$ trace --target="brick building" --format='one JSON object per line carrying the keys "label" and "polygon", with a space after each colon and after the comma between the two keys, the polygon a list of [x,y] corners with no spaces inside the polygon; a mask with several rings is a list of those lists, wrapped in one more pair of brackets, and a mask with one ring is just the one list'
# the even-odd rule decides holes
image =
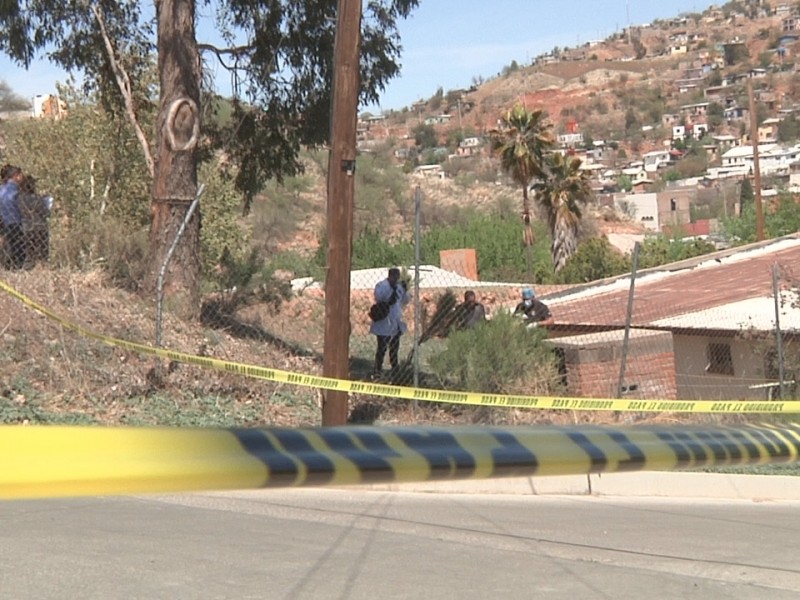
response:
{"label": "brick building", "polygon": [[562,361],[562,371],[566,380],[567,394],[571,396],[607,398],[616,396],[623,353],[625,357],[625,369],[621,390],[623,398],[652,399],[677,399],[677,392],[672,334],[668,332],[639,329],[631,330],[626,350],[624,342],[624,330],[619,330],[555,338],[551,342],[559,351]]}
{"label": "brick building", "polygon": [[[800,234],[735,248],[638,272],[635,283],[633,302],[628,316],[629,275],[591,283],[544,298],[555,318],[555,324],[548,327],[551,341],[563,354],[566,384],[575,395],[616,396],[623,334],[626,322],[630,323],[629,365],[623,381],[626,396],[648,398],[660,392],[669,398],[717,400],[766,399],[777,384],[775,360],[776,329],[779,323],[784,353],[789,357],[800,356],[800,281],[786,278],[800,262]],[[786,364],[784,381],[794,386],[800,375],[800,363],[791,358]],[[781,297],[777,303],[773,293],[773,273],[781,274]]]}

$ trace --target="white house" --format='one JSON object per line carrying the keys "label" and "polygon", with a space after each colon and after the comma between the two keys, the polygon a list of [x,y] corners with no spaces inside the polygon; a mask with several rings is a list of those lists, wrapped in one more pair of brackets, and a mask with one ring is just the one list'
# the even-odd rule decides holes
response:
{"label": "white house", "polygon": [[614,199],[615,207],[621,212],[629,215],[633,215],[633,219],[648,229],[656,232],[660,231],[658,206],[656,193],[642,193],[640,194],[615,194]]}
{"label": "white house", "polygon": [[444,179],[445,175],[442,165],[438,164],[433,164],[431,165],[421,165],[415,168],[413,172],[414,175],[424,177],[428,177]]}
{"label": "white house", "polygon": [[707,134],[708,130],[708,123],[695,123],[692,127],[692,132],[694,139],[699,140],[703,138],[703,136]]}
{"label": "white house", "polygon": [[[753,168],[753,148],[750,144],[746,146],[739,146],[732,148],[724,153],[721,157],[722,167],[731,167],[742,168],[749,171]],[[759,160],[768,152],[774,150],[778,144],[762,144],[758,146]]]}
{"label": "white house", "polygon": [[449,122],[452,116],[448,114],[439,114],[441,115],[432,116],[425,119],[424,124],[427,125],[432,125],[443,124]]}
{"label": "white house", "polygon": [[656,172],[660,166],[664,165],[670,162],[670,154],[668,150],[657,150],[643,154],[644,168],[645,172]]}
{"label": "white house", "polygon": [[458,156],[472,156],[476,154],[480,151],[481,143],[481,139],[478,137],[465,137],[459,144],[457,151]]}

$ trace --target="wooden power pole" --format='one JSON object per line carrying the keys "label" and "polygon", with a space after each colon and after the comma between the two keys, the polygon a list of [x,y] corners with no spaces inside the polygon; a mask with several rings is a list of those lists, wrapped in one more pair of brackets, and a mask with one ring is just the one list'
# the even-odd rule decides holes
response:
{"label": "wooden power pole", "polygon": [[[350,277],[352,254],[357,115],[360,84],[360,36],[361,0],[338,0],[335,41],[330,146],[327,189],[327,271],[325,283],[325,320],[323,376],[349,380],[350,292]],[[347,421],[348,411],[348,392],[327,390],[323,393],[322,426],[344,425]]]}
{"label": "wooden power pole", "polygon": [[762,241],[765,239],[763,205],[762,201],[761,184],[758,144],[758,123],[752,83],[751,81],[748,86],[748,92],[751,127],[750,135],[753,152],[753,183],[755,203],[756,229],[756,241]]}

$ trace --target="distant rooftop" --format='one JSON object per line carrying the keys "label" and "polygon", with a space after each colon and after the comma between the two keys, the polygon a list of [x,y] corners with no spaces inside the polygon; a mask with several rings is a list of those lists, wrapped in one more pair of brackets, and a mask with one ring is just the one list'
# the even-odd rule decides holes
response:
{"label": "distant rooftop", "polygon": [[[462,276],[454,272],[448,271],[432,265],[420,265],[420,289],[437,288],[469,288],[492,287],[524,287],[530,284],[504,282],[476,281]],[[370,269],[351,271],[351,290],[372,290],[378,282],[386,278],[388,268],[374,268]],[[297,290],[322,287],[322,283],[311,278],[299,278],[291,281],[293,290]],[[411,275],[413,281],[415,269],[413,265],[405,267]]]}

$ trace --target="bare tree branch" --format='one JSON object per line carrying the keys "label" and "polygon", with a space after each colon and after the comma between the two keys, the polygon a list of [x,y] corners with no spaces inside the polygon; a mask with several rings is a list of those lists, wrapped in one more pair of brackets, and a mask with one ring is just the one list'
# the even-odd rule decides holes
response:
{"label": "bare tree branch", "polygon": [[232,55],[237,56],[246,54],[254,49],[253,45],[238,46],[227,48],[222,48],[206,43],[198,43],[198,50],[203,51],[210,51],[218,56],[223,55]]}
{"label": "bare tree branch", "polygon": [[114,49],[112,45],[106,29],[102,14],[95,4],[91,4],[91,8],[94,14],[101,32],[110,63],[116,79],[118,86],[123,97],[127,116],[135,132],[137,138],[142,148],[150,176],[154,178],[154,162],[148,141],[137,119],[133,104],[132,87],[127,73],[117,60],[114,53]]}

